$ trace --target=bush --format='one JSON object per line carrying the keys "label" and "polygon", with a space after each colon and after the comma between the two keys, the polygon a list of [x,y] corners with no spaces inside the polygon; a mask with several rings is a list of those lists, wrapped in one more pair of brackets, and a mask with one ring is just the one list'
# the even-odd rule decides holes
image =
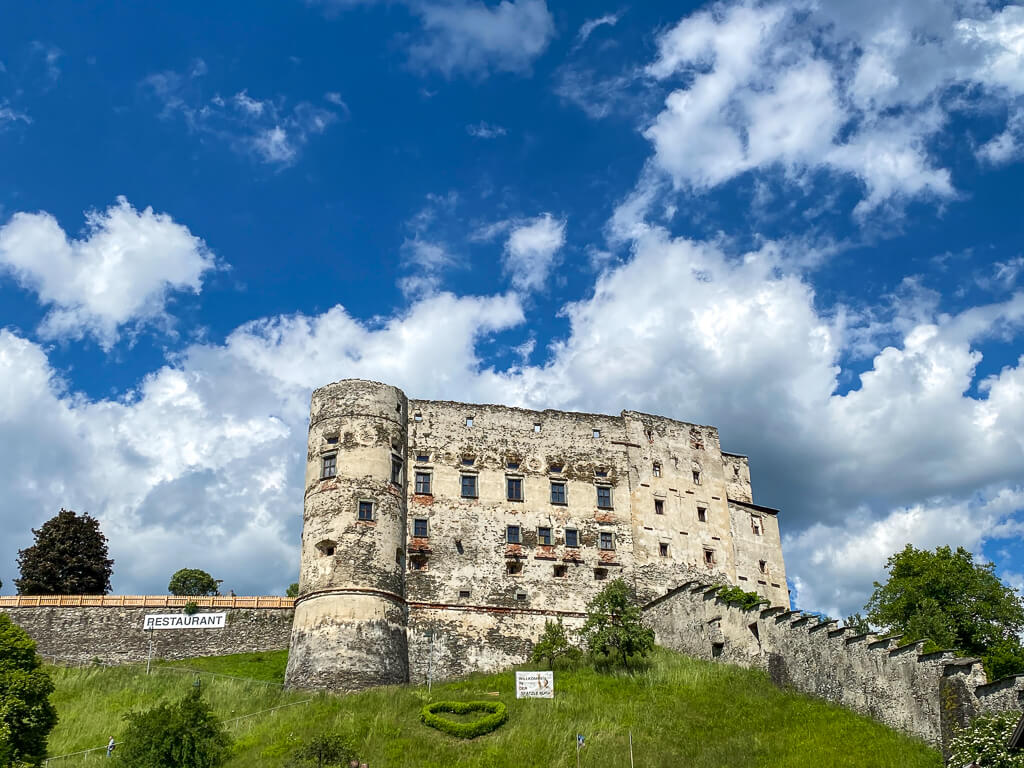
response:
{"label": "bush", "polygon": [[619,578],[610,582],[588,605],[588,614],[582,632],[592,654],[605,662],[620,659],[623,667],[627,667],[631,656],[645,657],[654,649],[654,631],[643,624],[643,612],[633,598],[632,593],[624,580]]}
{"label": "bush", "polygon": [[37,654],[34,641],[5,614],[0,614],[0,765],[40,765],[46,754],[47,737],[57,722],[57,715],[49,697],[55,686]]}
{"label": "bush", "polygon": [[722,587],[718,592],[717,596],[729,604],[737,606],[745,610],[750,610],[756,608],[763,603],[768,602],[755,592],[746,591],[738,586]]}
{"label": "bush", "polygon": [[574,661],[581,656],[581,652],[569,640],[567,632],[560,617],[554,622],[546,619],[544,632],[531,651],[529,662],[534,665],[541,664],[546,658],[552,669],[558,660],[563,658],[569,661]]}
{"label": "bush", "polygon": [[[506,706],[500,702],[446,702],[442,701],[426,705],[421,712],[421,722],[438,730],[458,738],[471,739],[490,733],[506,722],[508,718]],[[470,722],[456,722],[445,718],[436,713],[445,712],[456,714],[466,714],[477,711],[490,713],[478,720]]]}
{"label": "bush", "polygon": [[951,755],[949,765],[964,766],[974,763],[989,768],[1024,768],[1024,751],[1010,752],[1006,745],[1020,717],[1019,713],[1007,712],[996,715],[984,715],[975,719],[969,727],[959,730],[949,744]]}
{"label": "bush", "polygon": [[126,715],[128,726],[122,739],[123,743],[114,753],[115,764],[131,768],[215,768],[226,762],[230,741],[222,724],[202,698],[198,688],[193,688],[177,704],[163,704],[147,711]]}
{"label": "bush", "polygon": [[199,612],[199,606],[194,602],[191,601],[186,603],[183,607],[183,613],[187,615],[193,615]]}
{"label": "bush", "polygon": [[337,733],[328,733],[315,736],[297,750],[289,764],[295,768],[304,768],[308,766],[319,768],[325,768],[329,766],[346,766],[349,760],[355,757],[355,751],[351,742]]}

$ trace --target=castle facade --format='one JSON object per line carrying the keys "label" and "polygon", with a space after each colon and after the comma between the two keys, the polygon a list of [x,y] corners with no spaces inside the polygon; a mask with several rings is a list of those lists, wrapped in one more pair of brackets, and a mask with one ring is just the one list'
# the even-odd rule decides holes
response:
{"label": "castle facade", "polygon": [[441,678],[522,663],[547,620],[560,616],[569,627],[581,625],[588,601],[611,579],[622,577],[646,603],[697,575],[758,592],[774,605],[789,606],[776,510],[753,504],[747,457],[721,451],[717,429],[630,411],[617,416],[409,399],[393,385],[345,379],[313,392],[309,431],[299,589],[287,673],[288,686],[337,690]]}

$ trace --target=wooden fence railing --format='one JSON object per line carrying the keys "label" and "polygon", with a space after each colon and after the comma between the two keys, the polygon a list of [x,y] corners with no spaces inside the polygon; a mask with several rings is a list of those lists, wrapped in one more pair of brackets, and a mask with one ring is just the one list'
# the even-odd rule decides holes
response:
{"label": "wooden fence railing", "polygon": [[57,595],[19,596],[0,596],[0,608],[37,607],[143,607],[162,608],[183,607],[188,603],[195,603],[198,607],[209,608],[294,608],[294,598],[274,596],[213,596],[121,595]]}

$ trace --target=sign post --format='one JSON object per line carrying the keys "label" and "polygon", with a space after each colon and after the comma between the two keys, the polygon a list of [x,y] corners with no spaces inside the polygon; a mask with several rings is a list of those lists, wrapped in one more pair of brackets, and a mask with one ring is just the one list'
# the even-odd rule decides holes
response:
{"label": "sign post", "polygon": [[150,674],[152,654],[153,644],[153,631],[151,628],[149,631],[149,637],[146,674],[149,675]]}
{"label": "sign post", "polygon": [[516,671],[516,699],[533,698],[554,698],[554,684],[552,671]]}

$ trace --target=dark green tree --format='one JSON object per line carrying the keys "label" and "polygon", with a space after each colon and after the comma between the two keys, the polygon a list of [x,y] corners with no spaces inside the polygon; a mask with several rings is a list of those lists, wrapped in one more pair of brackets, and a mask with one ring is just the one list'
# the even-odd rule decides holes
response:
{"label": "dark green tree", "polygon": [[298,581],[289,585],[286,592],[286,597],[297,597],[299,592],[299,588]]}
{"label": "dark green tree", "polygon": [[0,614],[0,766],[24,764],[38,767],[46,756],[46,741],[49,733],[57,723],[57,713],[48,698],[55,686],[37,654],[34,641],[5,614]]}
{"label": "dark green tree", "polygon": [[167,588],[171,594],[177,596],[209,596],[218,594],[218,583],[210,574],[202,570],[183,568],[174,573]]}
{"label": "dark green tree", "polygon": [[126,715],[127,727],[116,751],[114,764],[132,768],[216,768],[225,762],[229,754],[230,740],[221,723],[201,696],[200,689],[192,688],[178,703],[164,704],[142,712]]}
{"label": "dark green tree", "polygon": [[558,659],[569,659],[579,656],[580,652],[570,641],[566,630],[560,617],[555,621],[546,620],[544,632],[541,637],[532,648],[529,660],[531,664],[541,664],[546,660],[548,665],[553,668]]}
{"label": "dark green tree", "polygon": [[843,625],[848,628],[856,634],[861,635],[872,632],[869,621],[859,612],[855,612],[845,619]]}
{"label": "dark green tree", "polygon": [[109,592],[113,561],[108,558],[107,538],[101,532],[98,521],[87,513],[80,515],[71,510],[61,509],[57,515],[44,523],[40,529],[33,529],[35,544],[19,552],[18,561],[21,578],[14,580],[19,593],[25,595],[68,594],[105,594]]}
{"label": "dark green tree", "polygon": [[591,652],[610,658],[617,655],[621,660],[623,666],[627,666],[630,656],[646,656],[654,648],[654,631],[644,625],[641,608],[634,600],[628,585],[620,578],[609,583],[588,605],[587,618],[582,630],[582,634]]}
{"label": "dark green tree", "polygon": [[295,752],[289,764],[295,768],[326,768],[334,766],[347,766],[350,760],[355,757],[355,751],[350,741],[336,733],[327,733],[315,736],[306,743]]}
{"label": "dark green tree", "polygon": [[1005,585],[995,574],[993,564],[975,564],[971,553],[963,548],[938,547],[935,551],[919,550],[908,544],[903,550],[891,556],[887,562],[888,580],[885,584],[874,582],[875,590],[866,607],[868,621],[889,631],[902,633],[905,641],[930,639],[929,648],[955,649],[981,658],[990,679],[1024,672],[1024,652],[1019,637],[1024,628],[1024,603],[1014,589]]}

